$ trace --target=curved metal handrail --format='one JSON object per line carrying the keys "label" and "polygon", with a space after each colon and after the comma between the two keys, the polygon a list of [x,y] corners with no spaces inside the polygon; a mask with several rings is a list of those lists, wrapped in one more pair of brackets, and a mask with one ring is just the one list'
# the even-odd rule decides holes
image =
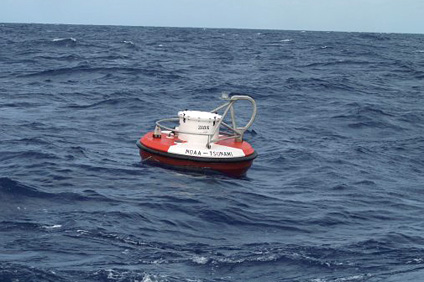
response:
{"label": "curved metal handrail", "polygon": [[[198,133],[186,132],[178,130],[177,129],[168,127],[160,123],[167,122],[178,122],[180,118],[167,118],[156,121],[156,125],[155,132],[157,128],[167,130],[176,133],[183,133],[183,134],[208,136],[208,140],[206,145],[208,149],[211,147],[210,143],[216,143],[225,140],[234,138],[238,141],[242,141],[244,133],[253,123],[256,117],[257,111],[256,103],[254,99],[247,95],[238,94],[230,97],[229,94],[233,93],[225,93],[221,94],[223,99],[229,101],[211,111],[215,113],[222,109],[226,108],[225,109],[219,122],[212,134],[204,133]],[[236,123],[234,107],[233,106],[235,102],[241,100],[245,100],[249,101],[252,105],[252,114],[249,120],[245,126],[241,127],[237,127]],[[233,135],[222,133],[223,136],[216,139],[212,139],[216,132],[220,127],[222,125],[233,132]],[[232,127],[224,122],[224,119],[228,113],[230,112]]]}

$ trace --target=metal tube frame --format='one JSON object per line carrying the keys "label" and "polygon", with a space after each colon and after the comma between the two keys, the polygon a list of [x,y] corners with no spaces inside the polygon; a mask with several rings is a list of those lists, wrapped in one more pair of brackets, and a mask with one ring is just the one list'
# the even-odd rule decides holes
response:
{"label": "metal tube frame", "polygon": [[[162,129],[168,130],[175,133],[179,133],[195,135],[208,135],[208,140],[206,145],[207,149],[211,147],[211,143],[216,143],[225,140],[234,138],[241,143],[244,133],[253,123],[256,117],[257,111],[256,103],[252,97],[245,95],[239,95],[239,94],[228,97],[228,94],[223,93],[223,99],[229,101],[211,111],[212,112],[217,112],[220,110],[225,108],[222,117],[213,133],[209,134],[205,133],[196,133],[186,132],[178,130],[163,125],[160,123],[167,122],[178,122],[180,118],[167,118],[156,121],[156,126]],[[249,101],[252,105],[252,114],[250,119],[246,125],[242,127],[237,127],[236,123],[234,107],[233,106],[235,102],[241,100],[245,100]],[[233,134],[225,133],[221,134],[226,136],[215,139],[211,139],[215,134],[221,125],[222,125],[233,132]],[[232,126],[228,125],[223,121],[228,113],[230,110],[230,114]]]}

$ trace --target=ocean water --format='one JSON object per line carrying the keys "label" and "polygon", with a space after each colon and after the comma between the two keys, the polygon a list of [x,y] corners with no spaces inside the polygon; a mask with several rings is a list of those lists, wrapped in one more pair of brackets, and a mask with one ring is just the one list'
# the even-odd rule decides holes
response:
{"label": "ocean water", "polygon": [[[424,35],[253,30],[126,27],[101,26],[0,24],[0,281],[327,281],[424,281]],[[175,170],[141,163],[135,141],[152,128],[157,119],[174,116],[182,109],[210,110],[221,103],[219,97],[222,90],[250,94],[258,103],[258,118],[245,138],[260,154],[244,178],[232,178],[224,175]],[[243,105],[237,112],[242,120],[249,115]]]}

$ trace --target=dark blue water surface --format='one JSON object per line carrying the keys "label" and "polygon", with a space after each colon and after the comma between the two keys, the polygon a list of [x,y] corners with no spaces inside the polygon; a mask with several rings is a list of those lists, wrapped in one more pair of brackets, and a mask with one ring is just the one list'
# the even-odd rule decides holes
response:
{"label": "dark blue water surface", "polygon": [[[0,281],[377,281],[424,281],[424,35],[248,30],[1,24],[0,29]],[[173,170],[141,163],[135,141],[146,132],[152,130],[157,119],[174,116],[182,109],[210,110],[220,104],[219,95],[223,90],[250,94],[258,102],[258,118],[245,137],[260,154],[244,178]],[[245,119],[250,112],[242,108],[238,113]]]}

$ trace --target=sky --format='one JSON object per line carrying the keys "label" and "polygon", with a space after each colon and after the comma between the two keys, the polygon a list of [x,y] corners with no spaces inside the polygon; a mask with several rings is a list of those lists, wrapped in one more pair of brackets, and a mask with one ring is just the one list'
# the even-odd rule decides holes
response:
{"label": "sky", "polygon": [[408,33],[419,33],[424,34],[424,0],[0,0],[0,23],[47,23],[148,26],[185,27],[266,29],[294,30],[335,31],[383,32]]}

